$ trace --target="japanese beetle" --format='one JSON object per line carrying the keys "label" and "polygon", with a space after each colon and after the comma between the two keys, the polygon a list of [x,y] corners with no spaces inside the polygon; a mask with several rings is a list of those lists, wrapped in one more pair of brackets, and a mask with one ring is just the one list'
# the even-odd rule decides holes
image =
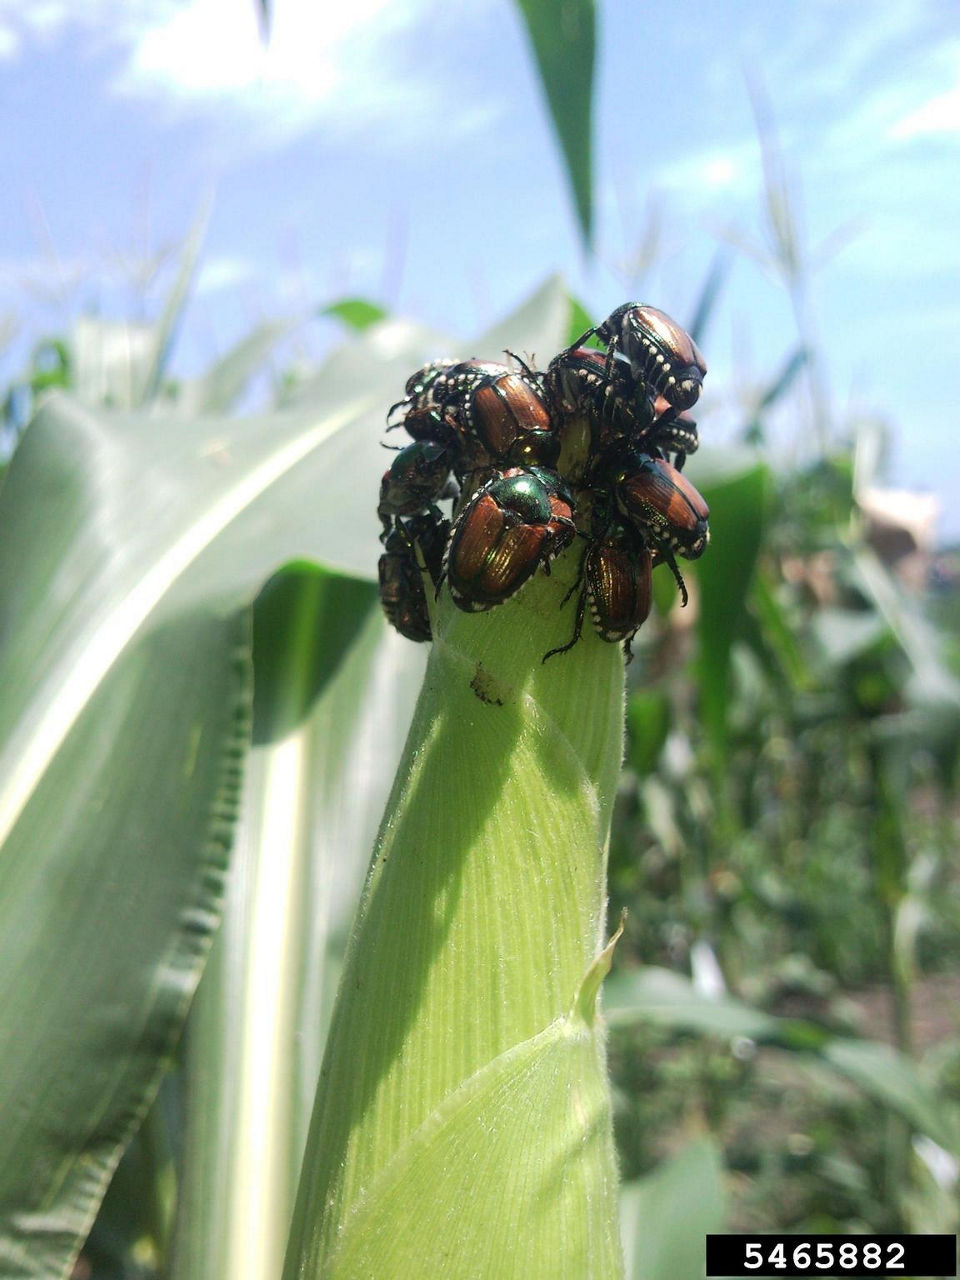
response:
{"label": "japanese beetle", "polygon": [[513,372],[505,365],[473,359],[441,368],[428,366],[406,384],[421,389],[399,404],[407,407],[403,425],[412,437],[461,447],[464,459],[454,467],[462,476],[473,464],[480,466],[491,464],[552,466],[559,456],[560,446],[544,396],[534,375],[524,367],[522,372]]}
{"label": "japanese beetle", "polygon": [[618,508],[631,523],[647,531],[657,548],[666,547],[689,559],[696,559],[703,553],[709,538],[709,508],[697,489],[666,460],[641,453],[627,454],[610,472],[609,479]]}
{"label": "japanese beetle", "polygon": [[476,612],[490,609],[515,594],[541,565],[549,572],[549,561],[572,542],[575,532],[572,497],[564,484],[553,473],[539,468],[512,468],[489,479],[469,500],[454,523],[443,562],[442,578],[447,579],[454,602],[463,611]]}
{"label": "japanese beetle", "polygon": [[593,335],[598,337],[608,346],[607,365],[609,371],[617,353],[622,352],[630,362],[636,374],[644,380],[652,394],[662,396],[676,410],[690,409],[698,400],[707,370],[703,357],[693,339],[672,318],[657,308],[643,304],[629,303],[619,307],[599,326],[589,329],[573,346],[578,347]]}
{"label": "japanese beetle", "polygon": [[[446,414],[444,408],[459,403],[467,391],[485,380],[509,372],[506,366],[493,362],[474,360],[465,361],[437,360],[424,366],[408,378],[403,399],[392,406],[388,413],[388,430],[402,425],[414,439],[427,439],[450,444],[462,431],[462,424],[457,421],[455,414]],[[398,410],[403,410],[401,421],[391,421]]]}
{"label": "japanese beetle", "polygon": [[506,370],[497,376],[487,379],[465,394],[463,413],[467,429],[492,460],[520,466],[554,466],[560,455],[560,437],[556,432],[543,394],[534,379],[526,373],[516,373]]}
{"label": "japanese beetle", "polygon": [[457,490],[451,479],[451,452],[448,446],[427,440],[419,440],[399,451],[382,479],[377,513],[383,525],[384,539],[396,517],[416,514],[439,500],[456,495]]}
{"label": "japanese beetle", "polygon": [[615,358],[609,368],[606,354],[594,348],[576,347],[566,350],[552,360],[543,378],[544,388],[558,417],[582,415],[589,420],[595,448],[602,449],[612,441],[635,437],[646,431],[654,422],[654,405],[643,384],[636,381],[626,360]]}
{"label": "japanese beetle", "polygon": [[415,547],[401,525],[397,525],[385,537],[384,550],[378,561],[379,592],[381,604],[388,622],[404,637],[417,642],[431,641],[432,635],[422,574],[416,556]]}
{"label": "japanese beetle", "polygon": [[606,354],[594,348],[576,347],[564,351],[553,360],[543,378],[544,388],[558,418],[582,414],[590,423],[594,457],[617,441],[642,450],[675,454],[675,464],[680,470],[687,454],[695,452],[698,446],[697,424],[688,413],[680,413],[661,396],[652,397],[642,379],[636,377],[627,359],[615,355],[611,363]]}
{"label": "japanese beetle", "polygon": [[687,589],[676,565],[675,554],[692,561],[702,554],[709,540],[709,509],[701,494],[680,472],[664,459],[633,452],[613,458],[605,467],[604,478],[622,515],[645,535],[645,539],[657,554],[657,560],[668,564],[677,582],[684,606],[688,601]]}
{"label": "japanese beetle", "polygon": [[386,535],[384,541],[384,552],[379,559],[378,568],[380,600],[387,620],[402,636],[417,642],[431,641],[432,636],[422,571],[417,556],[418,547],[434,585],[439,581],[443,550],[451,524],[435,511],[430,514],[419,514],[406,523],[398,520]]}
{"label": "japanese beetle", "polygon": [[388,425],[396,426],[401,424],[389,422],[398,409],[403,409],[405,414],[415,407],[424,407],[431,403],[431,389],[444,372],[458,363],[451,359],[440,359],[423,366],[407,379],[404,398],[392,405],[387,416]]}
{"label": "japanese beetle", "polygon": [[573,637],[565,644],[549,651],[542,658],[543,663],[552,656],[569,651],[580,639],[586,606],[588,602],[594,627],[601,640],[611,643],[623,642],[627,662],[632,656],[630,647],[633,636],[649,615],[652,602],[652,560],[650,552],[640,531],[618,522],[590,540],[582,558],[577,580],[566,598],[580,588]]}

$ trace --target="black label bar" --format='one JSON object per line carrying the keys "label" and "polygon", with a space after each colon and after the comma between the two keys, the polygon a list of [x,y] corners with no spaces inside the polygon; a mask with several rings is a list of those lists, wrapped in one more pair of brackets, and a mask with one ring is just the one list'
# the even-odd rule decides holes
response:
{"label": "black label bar", "polygon": [[950,1278],[957,1276],[957,1236],[948,1234],[855,1236],[847,1235],[744,1235],[715,1234],[706,1236],[706,1277],[786,1277],[819,1276],[832,1280],[844,1277],[901,1277],[916,1280],[921,1277]]}

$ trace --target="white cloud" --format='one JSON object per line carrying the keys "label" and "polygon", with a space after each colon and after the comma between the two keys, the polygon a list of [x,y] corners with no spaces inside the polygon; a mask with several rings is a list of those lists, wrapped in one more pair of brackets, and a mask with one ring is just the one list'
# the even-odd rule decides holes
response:
{"label": "white cloud", "polygon": [[[400,65],[405,34],[429,25],[442,0],[354,0],[330,5],[319,0],[274,0],[269,44],[261,41],[254,0],[86,0],[79,6],[71,0],[0,0],[0,58],[13,55],[27,46],[72,37],[81,52],[108,53],[120,64],[108,88],[119,97],[144,99],[167,113],[204,113],[222,125],[244,127],[246,144],[273,144],[297,136],[321,120],[341,132],[376,121],[389,122],[393,144],[408,134],[416,139],[440,117],[449,89]],[[474,132],[490,122],[492,110],[479,111],[475,102],[460,115],[444,115],[444,133]]]}
{"label": "white cloud", "polygon": [[336,87],[339,76],[338,63],[341,46],[359,26],[376,19],[389,0],[357,0],[349,6],[297,5],[278,6],[269,45],[260,40],[253,3],[240,7],[232,0],[193,0],[189,5],[177,5],[140,33],[118,85],[133,93],[159,88],[185,97],[231,94],[246,90],[273,89],[280,98],[323,101]]}
{"label": "white cloud", "polygon": [[953,88],[931,99],[896,122],[889,131],[889,138],[896,140],[910,140],[917,137],[940,133],[960,133],[960,84]]}
{"label": "white cloud", "polygon": [[48,43],[67,33],[83,32],[93,48],[128,47],[145,31],[176,7],[176,0],[138,0],[133,5],[120,0],[85,0],[81,6],[66,0],[31,0],[27,5],[20,0],[0,0],[0,23],[16,33],[21,51],[32,43]]}
{"label": "white cloud", "polygon": [[204,260],[194,285],[193,292],[197,296],[208,295],[254,279],[258,273],[254,263],[245,259],[227,256],[218,256]]}
{"label": "white cloud", "polygon": [[665,164],[656,167],[649,176],[657,188],[683,195],[687,204],[715,207],[718,192],[739,196],[749,195],[757,190],[760,178],[760,158],[758,142],[752,133],[743,138],[685,153]]}
{"label": "white cloud", "polygon": [[[919,78],[918,68],[911,74],[908,51],[925,25],[938,23],[939,0],[888,0],[882,5],[852,5],[841,0],[811,0],[807,3],[784,8],[779,16],[781,39],[759,45],[755,51],[760,83],[766,86],[777,113],[827,103],[838,113],[854,109],[858,100],[880,79],[889,82],[896,74],[903,83]],[[933,59],[947,55],[952,41],[941,36],[939,52],[929,47],[924,51],[925,71],[931,74]]]}

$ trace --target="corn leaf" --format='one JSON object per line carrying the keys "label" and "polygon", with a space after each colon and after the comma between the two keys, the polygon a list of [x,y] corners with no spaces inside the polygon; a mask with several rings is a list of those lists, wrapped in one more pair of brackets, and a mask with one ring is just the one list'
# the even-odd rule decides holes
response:
{"label": "corn leaf", "polygon": [[728,715],[731,704],[731,656],[734,643],[741,637],[747,600],[767,518],[770,492],[770,476],[766,467],[749,457],[732,458],[728,461],[712,454],[696,458],[689,470],[707,500],[711,511],[711,544],[707,553],[697,565],[700,599],[698,663],[701,716],[711,745],[715,771],[722,772],[727,753]]}
{"label": "corn leaf", "polygon": [[848,1078],[879,1103],[903,1116],[910,1124],[942,1145],[956,1149],[958,1138],[948,1112],[912,1060],[888,1046],[877,1042],[836,1036],[815,1024],[799,1020],[773,1017],[729,996],[714,998],[702,994],[684,976],[654,967],[613,974],[606,987],[607,1018],[613,1028],[648,1021],[680,1031],[729,1038],[743,1037],[809,1057],[810,1062]]}
{"label": "corn leaf", "polygon": [[516,0],[526,26],[555,129],[562,151],[584,242],[590,246],[593,228],[592,163],[593,82],[596,39],[596,9],[594,0]]}
{"label": "corn leaf", "polygon": [[254,651],[257,676],[253,749],[249,760],[234,872],[224,909],[224,919],[188,1023],[185,1171],[175,1257],[178,1280],[228,1276],[235,1280],[279,1274],[320,1061],[345,943],[377,817],[394,772],[422,676],[425,650],[386,632],[371,586],[303,566],[290,566],[267,585],[254,608]]}
{"label": "corn leaf", "polygon": [[[222,1276],[235,1280],[278,1274],[332,1001],[363,871],[421,682],[426,650],[385,632],[378,609],[356,630],[363,603],[356,584],[299,563],[272,578],[254,604],[255,697],[253,739],[233,876],[225,908],[223,928],[205,972],[189,1026],[184,1181],[174,1258],[177,1279]],[[501,356],[504,345],[552,350],[559,344],[567,305],[559,282],[551,281],[513,316],[463,350]],[[385,346],[398,329],[392,322],[371,339]],[[359,493],[367,520],[377,482]],[[398,393],[413,361],[396,381]]]}
{"label": "corn leaf", "polygon": [[627,1276],[634,1280],[702,1280],[704,1274],[706,1234],[724,1231],[726,1216],[726,1199],[723,1178],[722,1154],[713,1140],[705,1136],[690,1142],[648,1176],[623,1188],[621,1194],[621,1231],[625,1248]]}
{"label": "corn leaf", "polygon": [[18,447],[0,501],[0,689],[0,965],[10,984],[0,1012],[0,1109],[8,1119],[0,1143],[0,1276],[63,1275],[89,1226],[112,1170],[152,1097],[184,1018],[218,919],[249,724],[250,666],[249,601],[277,565],[297,555],[334,560],[372,577],[378,549],[372,499],[384,461],[378,445],[384,405],[423,353],[401,341],[395,327],[392,360],[353,353],[330,360],[324,396],[311,410],[232,423],[94,412],[62,397],[48,400]]}

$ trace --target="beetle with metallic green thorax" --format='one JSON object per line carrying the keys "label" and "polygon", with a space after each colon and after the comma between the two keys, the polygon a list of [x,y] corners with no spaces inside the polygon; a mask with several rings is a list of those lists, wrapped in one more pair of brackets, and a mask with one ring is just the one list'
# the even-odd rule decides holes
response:
{"label": "beetle with metallic green thorax", "polygon": [[575,535],[572,498],[564,483],[553,473],[540,468],[513,468],[495,475],[475,493],[454,522],[443,564],[442,577],[448,582],[454,603],[465,612],[482,612],[502,603],[520,589],[541,565],[548,572],[551,559],[571,543]]}
{"label": "beetle with metallic green thorax", "polygon": [[434,509],[431,513],[419,514],[406,521],[397,520],[384,536],[384,551],[378,563],[379,591],[381,603],[388,622],[403,636],[417,642],[428,642],[432,637],[423,573],[418,556],[418,550],[435,588],[440,576],[443,552],[450,526],[449,522]]}
{"label": "beetle with metallic green thorax", "polygon": [[377,513],[383,525],[384,540],[397,517],[413,515],[423,511],[436,502],[456,495],[457,488],[451,477],[451,449],[445,445],[423,439],[413,443],[398,452],[382,478]]}

